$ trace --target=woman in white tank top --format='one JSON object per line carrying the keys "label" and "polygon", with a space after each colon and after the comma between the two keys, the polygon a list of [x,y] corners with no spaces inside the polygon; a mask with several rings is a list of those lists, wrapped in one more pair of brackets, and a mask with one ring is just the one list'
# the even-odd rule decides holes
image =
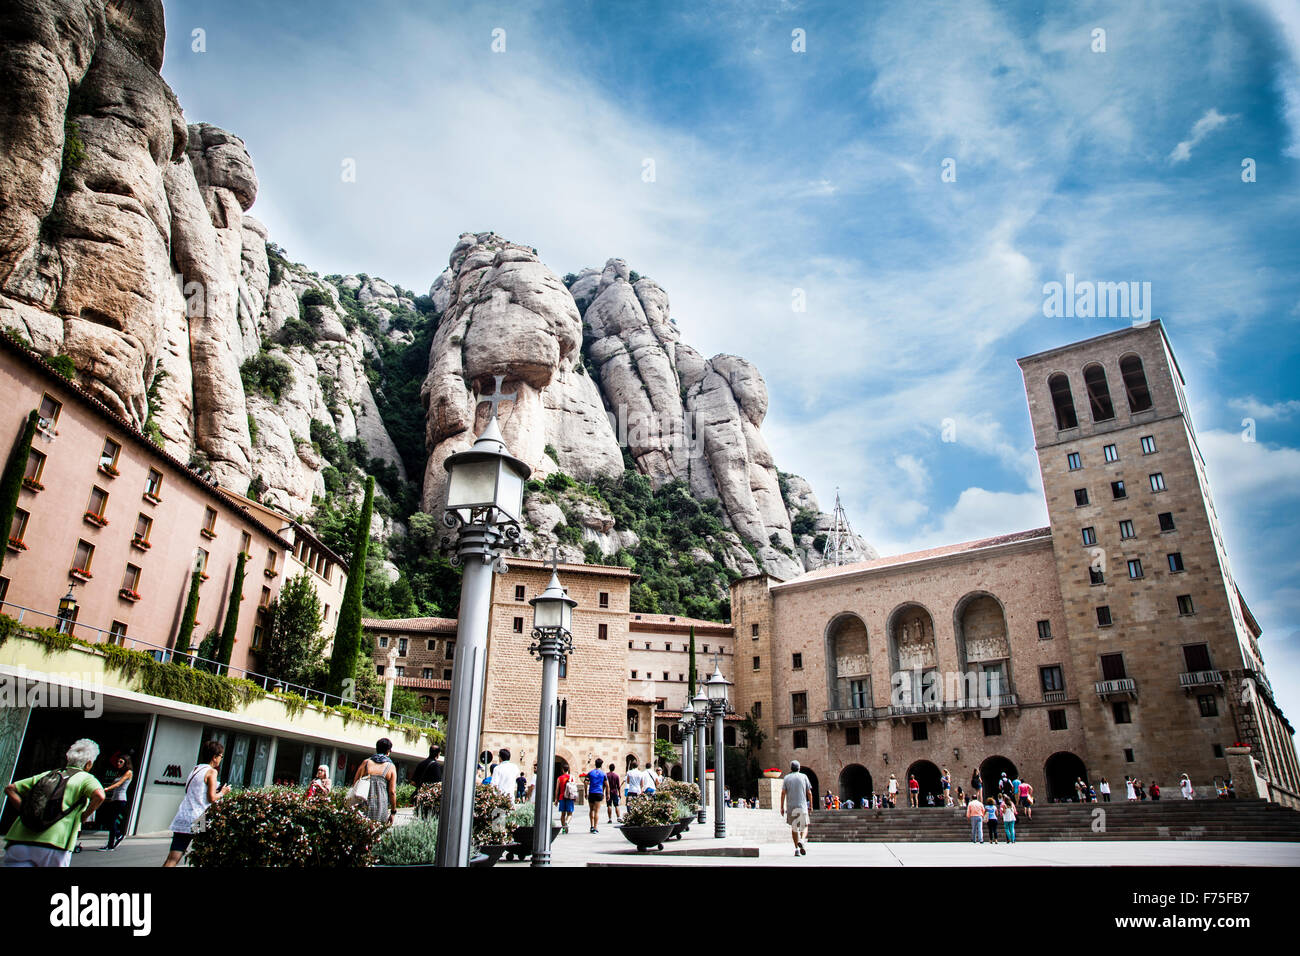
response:
{"label": "woman in white tank top", "polygon": [[217,741],[209,740],[204,743],[201,756],[208,762],[196,765],[187,779],[184,797],[169,828],[173,833],[173,839],[163,867],[174,867],[180,862],[192,839],[192,826],[197,817],[213,802],[230,792],[231,787],[227,785],[217,790],[217,771],[222,761],[224,746]]}

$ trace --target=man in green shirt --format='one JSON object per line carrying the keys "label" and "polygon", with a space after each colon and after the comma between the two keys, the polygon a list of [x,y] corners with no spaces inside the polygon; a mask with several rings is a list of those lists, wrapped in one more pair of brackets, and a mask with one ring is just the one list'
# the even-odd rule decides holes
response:
{"label": "man in green shirt", "polygon": [[69,812],[43,831],[33,831],[26,826],[21,817],[22,799],[46,773],[10,783],[5,789],[6,795],[21,814],[6,835],[6,851],[3,865],[7,867],[68,867],[83,821],[89,820],[105,798],[105,793],[99,781],[89,772],[99,754],[98,744],[84,737],[73,744],[66,755],[68,777],[63,794],[62,810]]}

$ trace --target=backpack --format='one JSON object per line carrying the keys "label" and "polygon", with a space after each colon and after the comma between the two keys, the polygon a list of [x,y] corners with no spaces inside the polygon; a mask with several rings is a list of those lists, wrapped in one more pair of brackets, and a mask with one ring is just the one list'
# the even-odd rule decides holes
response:
{"label": "backpack", "polygon": [[572,777],[565,783],[564,799],[569,800],[576,800],[578,796],[576,784],[573,778]]}
{"label": "backpack", "polygon": [[65,810],[63,804],[67,784],[73,774],[68,774],[58,771],[50,771],[34,783],[31,790],[22,798],[20,816],[25,827],[32,832],[43,832],[57,823],[76,809],[77,803]]}

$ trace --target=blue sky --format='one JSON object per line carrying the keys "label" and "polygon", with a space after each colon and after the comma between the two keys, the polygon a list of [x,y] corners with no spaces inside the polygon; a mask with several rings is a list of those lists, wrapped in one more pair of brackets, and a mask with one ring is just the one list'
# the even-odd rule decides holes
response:
{"label": "blue sky", "polygon": [[[854,526],[885,554],[1043,524],[1046,519],[1016,357],[1117,328],[1126,320],[1043,317],[1043,284],[1066,278],[1151,282],[1153,314],[1165,322],[1185,375],[1236,577],[1265,630],[1263,650],[1287,713],[1300,719],[1300,335],[1300,5],[1290,0],[1046,3],[500,3],[486,7],[399,2],[235,4],[213,0],[169,0],[165,73],[192,122],[209,121],[245,138],[262,184],[254,212],[292,257],[323,273],[365,271],[425,292],[461,231],[491,229],[533,246],[558,274],[620,256],[666,288],[685,341],[707,354],[738,352],[758,364],[772,393],[765,433],[782,468],[808,476],[825,505],[840,487]],[[1255,420],[1255,442],[1241,441],[1242,419]],[[344,161],[355,160],[356,182],[341,181]],[[956,442],[941,441],[943,420],[954,421]],[[803,30],[805,53],[792,50],[793,30]],[[791,309],[796,288],[806,297],[806,312]],[[504,30],[504,52],[492,51],[494,30]],[[1241,180],[1247,158],[1257,181]]]}

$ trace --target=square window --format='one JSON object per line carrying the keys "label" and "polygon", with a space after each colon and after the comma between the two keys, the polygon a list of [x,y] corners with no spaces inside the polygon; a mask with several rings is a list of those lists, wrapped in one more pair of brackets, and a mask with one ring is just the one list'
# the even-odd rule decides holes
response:
{"label": "square window", "polygon": [[442,673],[442,680],[446,681],[450,681],[452,678],[452,671],[449,669],[444,669]]}
{"label": "square window", "polygon": [[1113,623],[1109,606],[1101,606],[1096,608],[1096,613],[1098,626],[1111,626]]}
{"label": "square window", "polygon": [[793,669],[802,669],[803,665],[801,653],[792,653],[792,665]]}
{"label": "square window", "polygon": [[1140,559],[1129,559],[1127,563],[1129,579],[1139,579],[1143,577],[1143,571]]}
{"label": "square window", "polygon": [[381,635],[378,639],[378,646],[382,649],[387,649],[388,645],[388,637]]}
{"label": "square window", "polygon": [[665,645],[665,649],[666,651],[670,651],[672,650],[672,646],[671,642],[666,642]]}
{"label": "square window", "polygon": [[1068,466],[1071,471],[1081,469],[1081,461],[1079,453],[1068,453],[1067,458]]}
{"label": "square window", "polygon": [[598,639],[603,640],[608,640],[608,623],[598,623]]}
{"label": "square window", "polygon": [[426,667],[422,669],[422,678],[428,680],[433,679],[433,668]]}
{"label": "square window", "polygon": [[1144,455],[1155,453],[1157,449],[1155,440],[1153,436],[1145,436],[1141,438],[1141,448]]}
{"label": "square window", "polygon": [[1161,532],[1175,531],[1175,525],[1172,513],[1166,512],[1158,514],[1159,527]]}
{"label": "square window", "polygon": [[1125,748],[1124,751],[1125,761],[1129,763],[1135,762],[1135,757],[1133,748]]}
{"label": "square window", "polygon": [[1126,498],[1126,492],[1124,482],[1121,480],[1112,482],[1111,486],[1113,498],[1117,500]]}
{"label": "square window", "polygon": [[993,736],[1001,736],[1001,731],[1000,716],[996,717],[984,718],[983,723],[984,736],[988,737]]}
{"label": "square window", "polygon": [[1119,460],[1117,446],[1113,444],[1104,445],[1104,456],[1106,462],[1114,462]]}
{"label": "square window", "polygon": [[1113,715],[1115,724],[1126,724],[1131,723],[1131,714],[1129,704],[1123,701],[1117,701],[1112,704]]}
{"label": "square window", "polygon": [[1197,697],[1200,716],[1205,717],[1218,717],[1217,699],[1214,694],[1204,694]]}
{"label": "square window", "polygon": [[156,500],[160,498],[160,492],[163,476],[161,472],[151,468],[148,473],[144,494],[148,497],[152,498]]}
{"label": "square window", "polygon": [[1165,490],[1166,486],[1163,478],[1163,474],[1158,472],[1149,475],[1150,486],[1153,492],[1160,492]]}
{"label": "square window", "polygon": [[911,723],[912,737],[913,741],[921,741],[928,740],[928,727],[925,721],[916,721]]}
{"label": "square window", "polygon": [[1049,729],[1053,731],[1068,730],[1066,711],[1062,709],[1048,710],[1049,724]]}
{"label": "square window", "polygon": [[1189,672],[1211,671],[1212,667],[1207,644],[1196,644],[1184,645],[1183,649],[1186,666]]}
{"label": "square window", "polygon": [[646,650],[650,650],[652,645],[651,642],[647,641],[643,643]]}
{"label": "square window", "polygon": [[444,660],[454,660],[455,640],[448,640],[444,648]]}
{"label": "square window", "polygon": [[1100,656],[1100,661],[1103,679],[1109,681],[1126,679],[1126,670],[1123,655],[1115,652],[1115,654],[1105,654]]}
{"label": "square window", "polygon": [[1124,520],[1119,523],[1121,539],[1129,539],[1135,537],[1136,535],[1132,520]]}
{"label": "square window", "polygon": [[38,418],[38,427],[47,432],[55,432],[61,410],[62,404],[47,393],[44,393],[39,407]]}
{"label": "square window", "polygon": [[752,659],[752,669],[757,672],[760,668],[760,657],[754,656]]}
{"label": "square window", "polygon": [[1046,620],[1039,620],[1037,623],[1038,636],[1040,640],[1052,640],[1052,635],[1051,630],[1050,621]]}
{"label": "square window", "polygon": [[106,438],[100,457],[99,467],[110,474],[116,475],[118,460],[121,450],[121,445],[110,438]]}
{"label": "square window", "polygon": [[405,676],[405,667],[399,665],[395,667],[395,676],[400,678]]}
{"label": "square window", "polygon": [[514,601],[521,602],[525,600],[526,592],[524,585],[516,585],[514,589]]}
{"label": "square window", "polygon": [[126,590],[133,591],[138,591],[138,586],[140,581],[141,571],[140,567],[129,563],[126,566],[121,587]]}
{"label": "square window", "polygon": [[120,646],[124,645],[127,632],[128,626],[125,622],[114,620],[110,627],[108,643]]}
{"label": "square window", "polygon": [[385,665],[376,665],[376,676],[383,676],[385,672]]}
{"label": "square window", "polygon": [[1096,539],[1095,528],[1090,526],[1082,529],[1082,541],[1085,546],[1096,545]]}
{"label": "square window", "polygon": [[1178,610],[1180,615],[1191,615],[1195,613],[1191,595],[1178,595],[1177,600]]}
{"label": "square window", "polygon": [[1104,573],[1099,567],[1094,565],[1089,567],[1089,573],[1090,585],[1100,585],[1104,584]]}
{"label": "square window", "polygon": [[600,608],[609,608],[609,596],[608,592],[599,592],[598,599],[598,603]]}
{"label": "square window", "polygon": [[792,717],[798,718],[807,718],[807,697],[806,692],[798,692],[791,695],[792,709]]}
{"label": "square window", "polygon": [[1074,491],[1076,506],[1086,506],[1089,502],[1088,493],[1086,488],[1081,488]]}
{"label": "square window", "polygon": [[524,627],[524,618],[516,615],[513,619],[512,628],[514,633],[523,633]]}
{"label": "square window", "polygon": [[804,730],[796,730],[793,734],[793,749],[803,749],[807,748],[807,732]]}
{"label": "square window", "polygon": [[436,651],[436,646],[437,642],[433,639],[426,640],[426,650],[431,652]]}
{"label": "square window", "polygon": [[860,729],[857,727],[848,727],[845,732],[845,742],[847,746],[856,746],[860,745]]}
{"label": "square window", "polygon": [[755,623],[751,625],[751,633],[752,637],[757,638],[759,635],[759,625]]}
{"label": "square window", "polygon": [[103,519],[108,497],[108,493],[98,486],[94,486],[91,491],[86,510],[87,515],[97,519]]}
{"label": "square window", "polygon": [[1064,690],[1063,671],[1059,665],[1052,665],[1050,666],[1040,667],[1040,676],[1043,692],[1058,692]]}
{"label": "square window", "polygon": [[402,657],[407,656],[408,648],[408,638],[402,637],[398,639],[398,655]]}
{"label": "square window", "polygon": [[1167,555],[1169,567],[1169,570],[1174,573],[1181,572],[1185,570],[1181,553],[1175,552]]}

